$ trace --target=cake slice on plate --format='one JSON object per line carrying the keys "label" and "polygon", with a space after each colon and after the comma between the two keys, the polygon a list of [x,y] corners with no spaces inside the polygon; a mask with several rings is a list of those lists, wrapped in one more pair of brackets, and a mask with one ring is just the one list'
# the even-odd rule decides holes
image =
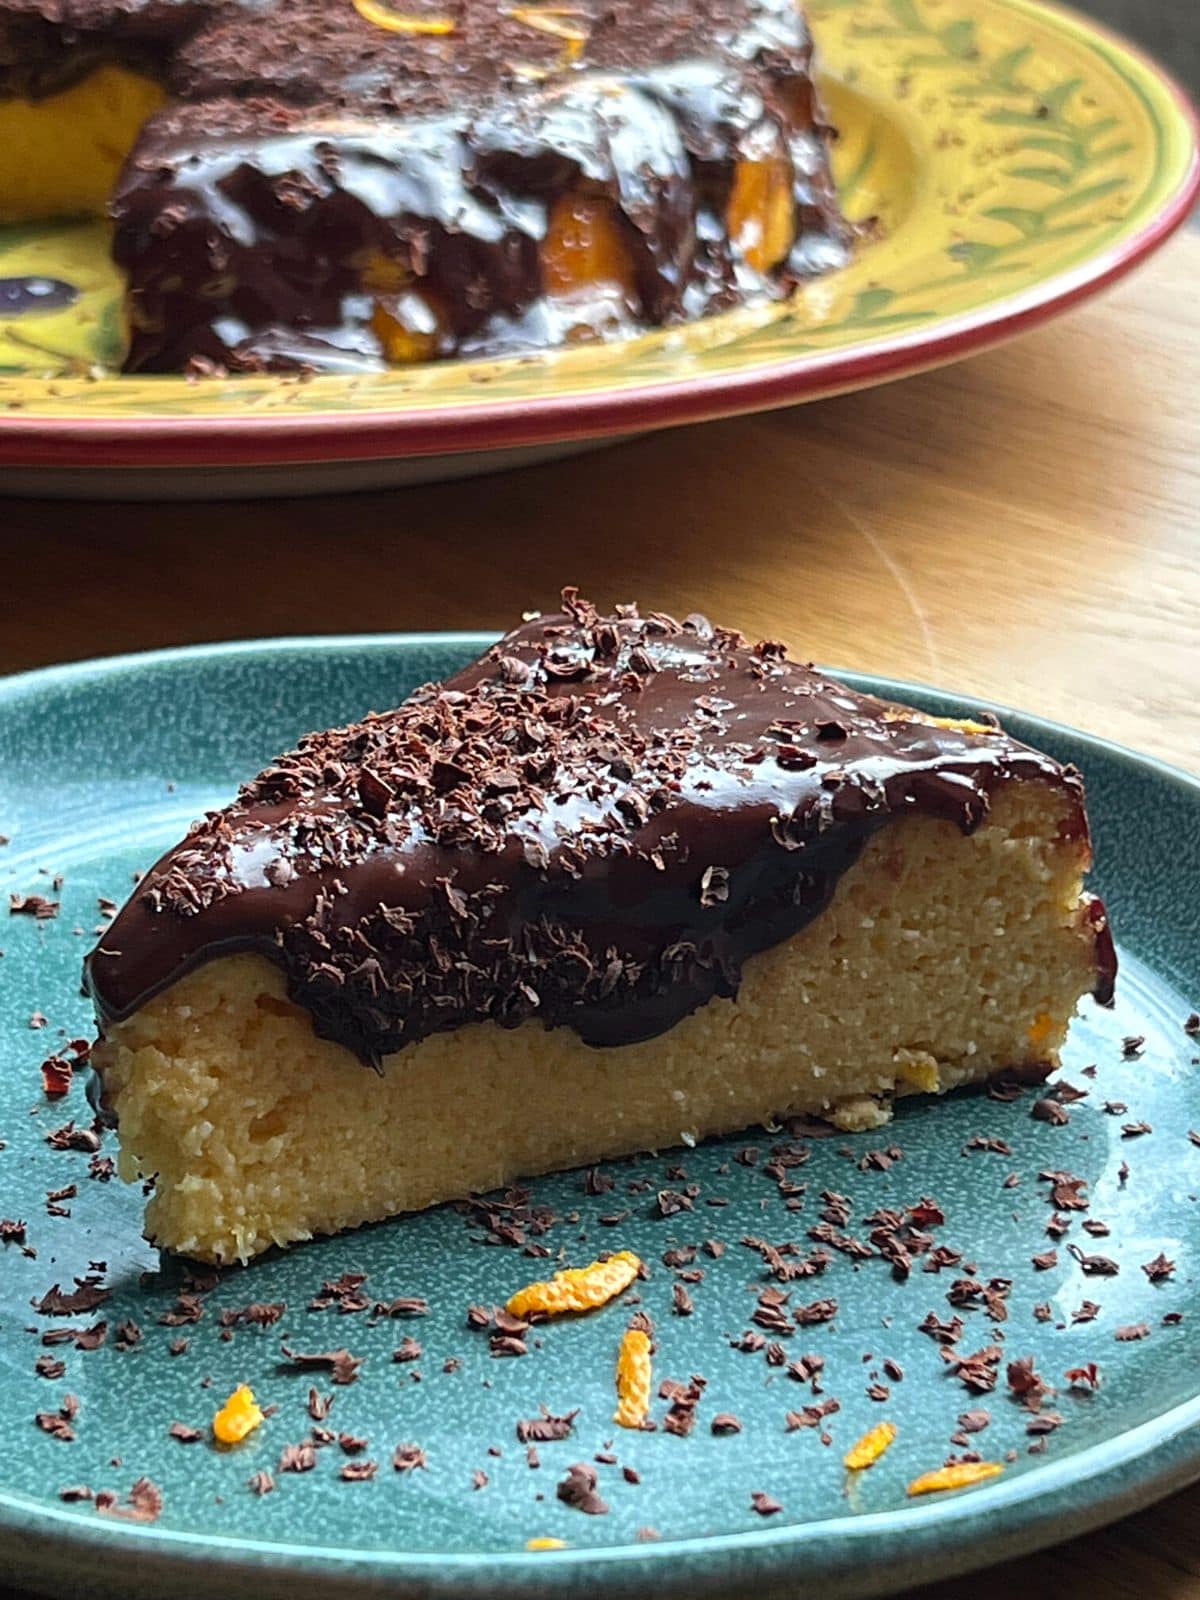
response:
{"label": "cake slice on plate", "polygon": [[86,964],[103,1036],[92,1057],[120,1134],[122,1175],[155,1179],[147,1232],[163,1248],[222,1262],[539,1173],[742,1128],[781,1113],[818,1113],[851,1130],[884,1123],[896,1094],[940,1092],[1009,1071],[1040,1078],[1051,1069],[1080,996],[1110,997],[1116,962],[1102,906],[1081,889],[1091,855],[1080,776],[985,722],[942,720],[856,692],[789,658],[782,644],[626,606],[606,618],[568,589],[561,613],[521,625],[462,672],[352,726],[309,735],[200,824],[148,874]]}

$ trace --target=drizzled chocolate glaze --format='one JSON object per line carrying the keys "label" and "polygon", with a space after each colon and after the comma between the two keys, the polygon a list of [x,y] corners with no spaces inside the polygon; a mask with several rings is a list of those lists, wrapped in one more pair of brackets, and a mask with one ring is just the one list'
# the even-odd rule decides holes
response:
{"label": "drizzled chocolate glaze", "polygon": [[[385,364],[377,314],[431,340],[433,355],[494,355],[686,320],[751,299],[782,297],[799,279],[844,264],[851,236],[833,194],[826,128],[811,80],[812,39],[795,0],[575,0],[567,10],[495,0],[371,0],[383,14],[447,25],[448,33],[397,32],[361,14],[352,0],[0,0],[0,95],[44,96],[110,60],[161,78],[172,103],[148,121],[113,193],[114,257],[129,277],[129,370],[162,371],[211,362],[233,369],[372,369]],[[555,201],[567,195],[610,204],[632,282],[596,295],[552,293],[539,252]],[[793,192],[793,235],[783,259],[764,269],[728,231],[726,212],[740,161],[778,163]],[[579,35],[569,46],[554,28]]]}
{"label": "drizzled chocolate glaze", "polygon": [[[1014,779],[1048,783],[1066,797],[1062,836],[1087,839],[1081,778],[995,728],[979,733],[932,725],[787,659],[784,647],[711,627],[704,618],[640,617],[632,606],[603,618],[568,589],[564,613],[526,623],[445,684],[421,688],[397,710],[307,738],[201,823],[153,868],[85,964],[101,1027],[124,1019],[181,974],[223,953],[257,950],[282,966],[291,998],[309,1010],[317,1033],[342,1042],[369,1064],[427,1035],[479,1020],[572,1027],[591,1046],[613,1046],[660,1034],[715,996],[736,996],[744,958],[791,936],[820,913],[870,835],[899,815],[945,817],[969,834],[986,818],[995,786]],[[1115,964],[1102,908],[1095,912],[1098,999],[1110,997]]]}

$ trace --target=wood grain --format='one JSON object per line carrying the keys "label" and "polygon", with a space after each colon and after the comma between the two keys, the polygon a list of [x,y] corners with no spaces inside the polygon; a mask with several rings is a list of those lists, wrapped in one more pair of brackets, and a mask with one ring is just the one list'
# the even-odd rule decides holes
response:
{"label": "wood grain", "polygon": [[[1186,236],[1112,296],[993,354],[901,384],[804,408],[657,435],[546,468],[393,494],[211,506],[92,506],[0,500],[0,534],[8,555],[0,669],[194,640],[287,633],[506,626],[522,608],[552,603],[561,583],[574,582],[600,603],[637,597],[647,607],[703,611],[826,662],[926,680],[1031,708],[1200,771],[1200,237]],[[1200,1600],[1200,1488],[1102,1532],[971,1581],[974,1600],[1042,1599],[1086,1592],[1096,1600]],[[959,1600],[963,1582],[924,1589],[923,1600]]]}

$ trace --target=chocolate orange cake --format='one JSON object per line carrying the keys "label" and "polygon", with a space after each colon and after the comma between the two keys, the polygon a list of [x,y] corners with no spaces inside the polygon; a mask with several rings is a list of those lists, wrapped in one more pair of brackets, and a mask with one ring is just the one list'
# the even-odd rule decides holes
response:
{"label": "chocolate orange cake", "polygon": [[127,276],[128,370],[369,367],[460,354],[500,354],[685,320],[753,298],[782,296],[801,278],[844,263],[849,239],[830,179],[827,130],[812,81],[809,29],[793,0],[578,0],[516,4],[473,0],[0,0],[0,220],[111,210],[115,259]]}
{"label": "chocolate orange cake", "polygon": [[859,693],[790,658],[782,644],[626,606],[604,617],[568,589],[561,613],[524,623],[462,672],[352,726],[310,735],[202,821],[150,871],[86,962],[102,1036],[92,1055],[105,1107],[118,1122],[123,1177],[154,1179],[147,1232],[161,1247],[215,1261],[244,1260],[265,1249],[574,1164],[696,1140],[789,1113],[819,1114],[850,1130],[884,1123],[897,1094],[941,1092],[1007,1072],[1039,1077],[1051,1070],[1080,996],[1110,997],[1116,963],[1102,905],[1081,889],[1091,853],[1080,776],[986,722],[943,720]]}

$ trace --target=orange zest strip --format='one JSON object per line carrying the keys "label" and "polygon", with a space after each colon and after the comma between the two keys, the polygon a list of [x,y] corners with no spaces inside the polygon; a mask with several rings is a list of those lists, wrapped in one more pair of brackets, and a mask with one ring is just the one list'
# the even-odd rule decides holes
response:
{"label": "orange zest strip", "polygon": [[456,21],[451,17],[432,15],[423,16],[394,11],[382,0],[351,0],[355,8],[365,21],[385,30],[408,35],[447,36],[456,32]]}
{"label": "orange zest strip", "polygon": [[578,8],[566,5],[553,4],[549,5],[524,5],[511,8],[506,14],[525,26],[563,40],[566,46],[564,54],[566,64],[571,64],[580,58],[589,36],[589,30],[585,22],[577,21],[586,15]]}
{"label": "orange zest strip", "polygon": [[892,1444],[897,1434],[896,1426],[891,1421],[883,1421],[871,1429],[854,1444],[844,1455],[844,1464],[847,1469],[857,1471],[868,1468],[876,1462]]}
{"label": "orange zest strip", "polygon": [[559,1538],[547,1536],[543,1537],[536,1537],[528,1539],[525,1544],[525,1550],[530,1551],[557,1550],[567,1548],[567,1542]]}
{"label": "orange zest strip", "polygon": [[907,1495],[912,1496],[963,1488],[1000,1475],[1004,1469],[1000,1463],[988,1462],[960,1463],[944,1467],[925,1473],[908,1484]]}
{"label": "orange zest strip", "polygon": [[904,707],[888,707],[883,714],[883,720],[892,723],[908,722],[924,726],[933,726],[975,735],[996,736],[1002,731],[997,724],[980,722],[973,719],[945,717],[924,713],[915,713]]}
{"label": "orange zest strip", "polygon": [[560,1270],[548,1281],[535,1281],[516,1292],[508,1301],[506,1309],[513,1317],[526,1318],[533,1314],[552,1315],[589,1310],[603,1305],[632,1285],[641,1267],[640,1259],[630,1251],[620,1251],[603,1262],[597,1261],[586,1267]]}
{"label": "orange zest strip", "polygon": [[624,1333],[617,1360],[616,1381],[618,1404],[613,1420],[620,1426],[640,1430],[649,1412],[652,1388],[651,1338],[645,1328],[633,1324]]}
{"label": "orange zest strip", "polygon": [[213,1417],[212,1427],[214,1436],[218,1442],[225,1444],[236,1444],[261,1425],[264,1419],[264,1414],[256,1402],[252,1389],[243,1383],[237,1387]]}

